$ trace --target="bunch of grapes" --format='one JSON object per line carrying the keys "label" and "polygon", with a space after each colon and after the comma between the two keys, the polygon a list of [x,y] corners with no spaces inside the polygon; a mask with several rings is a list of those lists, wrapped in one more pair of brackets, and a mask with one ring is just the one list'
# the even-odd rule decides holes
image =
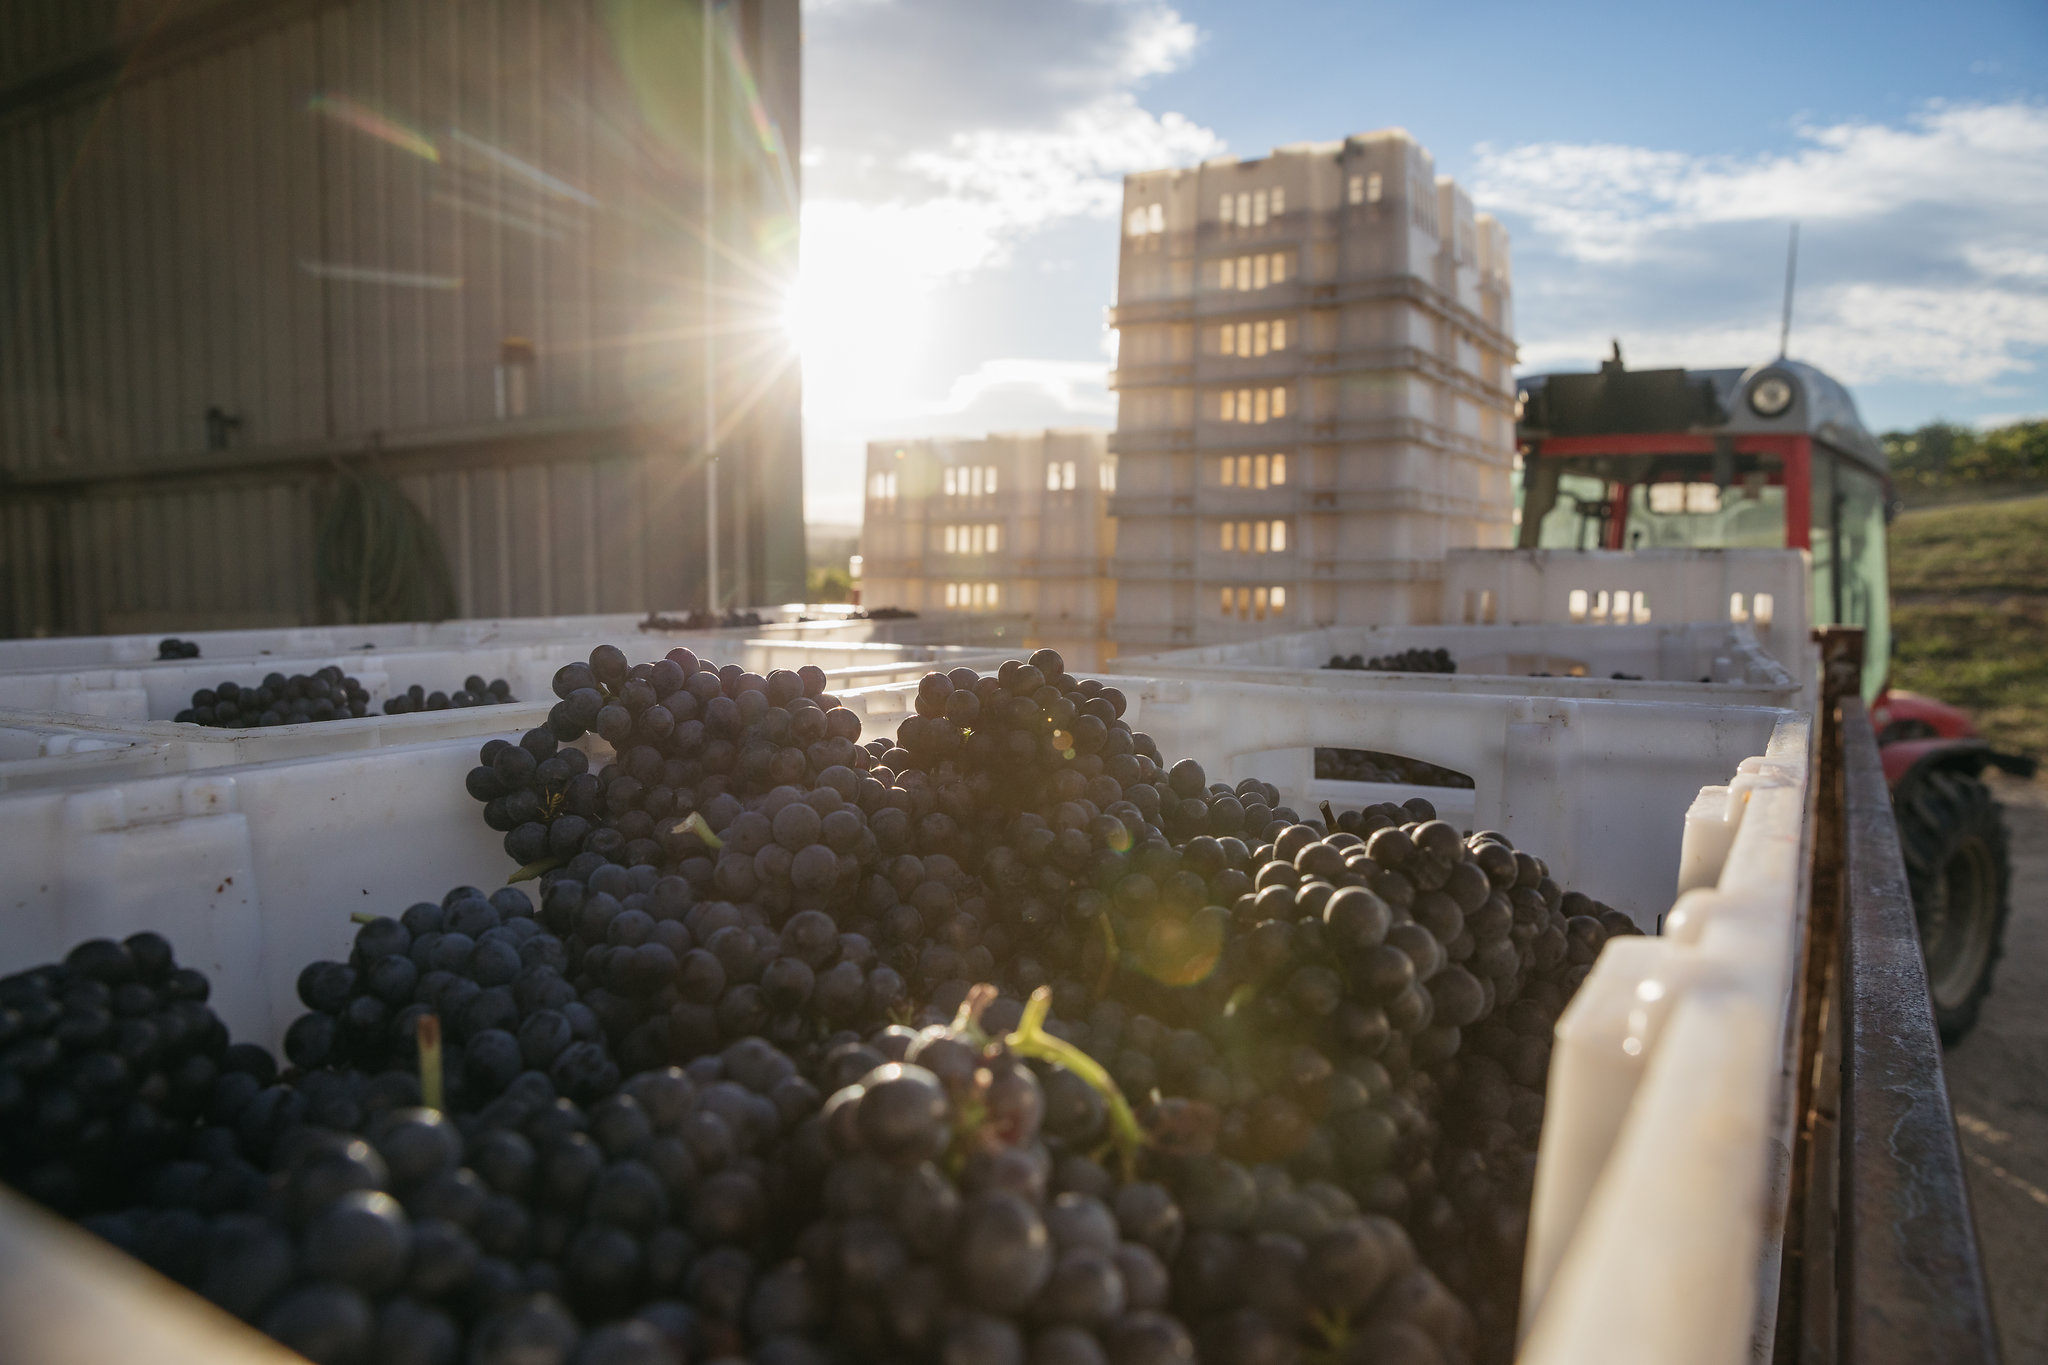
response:
{"label": "bunch of grapes", "polygon": [[355,678],[345,675],[338,666],[329,665],[310,675],[271,673],[257,687],[245,687],[231,680],[193,692],[192,705],[175,716],[177,722],[224,728],[242,729],[355,718],[368,714],[369,694]]}
{"label": "bunch of grapes", "polygon": [[1348,656],[1333,655],[1324,668],[1337,670],[1454,674],[1457,670],[1456,663],[1446,649],[1415,647],[1390,654],[1365,658],[1361,653]]}
{"label": "bunch of grapes", "polygon": [[742,1356],[770,1365],[876,1360],[1052,1365],[1506,1360],[1513,1329],[1551,1029],[1607,937],[1635,930],[1624,915],[1559,887],[1542,862],[1491,831],[1463,835],[1423,800],[1303,818],[1255,778],[1225,786],[1131,728],[1118,690],[1070,676],[1056,653],[925,677],[896,736],[868,739],[816,669],[755,675],[678,650],[650,665],[605,646],[558,674],[547,724],[484,746],[466,787],[538,892],[465,888],[360,925],[348,959],[305,968],[284,1071],[213,1026],[112,1107],[100,1054],[30,1046],[95,1008],[116,1014],[131,971],[161,1015],[197,1016],[160,940],[98,945],[1,984],[0,1141],[7,1176],[317,1361],[666,1362]]}
{"label": "bunch of grapes", "polygon": [[444,1077],[457,1104],[480,1106],[499,1096],[524,1070],[544,1071],[561,1092],[580,1099],[600,1097],[618,1084],[618,1070],[604,1050],[602,1026],[563,974],[570,965],[569,945],[544,929],[527,894],[509,886],[488,899],[478,889],[458,886],[439,902],[418,902],[398,918],[372,917],[360,926],[348,962],[316,961],[299,973],[298,994],[308,1009],[284,1034],[285,1057],[304,1072],[344,1067],[371,1072],[413,1061],[422,1017],[433,1016],[442,1031]]}
{"label": "bunch of grapes", "polygon": [[666,615],[650,611],[649,616],[639,623],[639,630],[651,632],[693,631],[755,627],[765,624],[764,618],[757,612],[728,608],[722,613],[699,608],[689,610],[679,615]]}
{"label": "bunch of grapes", "polygon": [[1314,752],[1315,775],[1319,779],[1472,790],[1474,782],[1470,776],[1424,760],[1377,751],[1319,747]]}
{"label": "bunch of grapes", "polygon": [[[143,932],[122,943],[97,939],[79,945],[63,960],[0,980],[0,1178],[60,1211],[76,1215],[120,1207],[148,1196],[151,1171],[186,1154],[185,1142],[209,1114],[225,1077],[237,1076],[251,1085],[275,1075],[275,1067],[260,1049],[229,1045],[227,1031],[206,1003],[211,990],[203,974],[177,965],[170,945],[159,935]],[[246,1191],[229,1173],[208,1197],[236,1203]]]}
{"label": "bunch of grapes", "polygon": [[386,714],[397,715],[425,711],[507,704],[518,700],[512,696],[509,683],[501,678],[486,682],[481,676],[472,674],[452,695],[438,691],[429,693],[419,684],[412,685],[405,692],[387,699],[382,706]]}
{"label": "bunch of grapes", "polygon": [[[788,1208],[779,1166],[795,1159],[795,1130],[818,1110],[818,1092],[788,1057],[758,1037],[697,1058],[689,1069],[653,1068],[622,1080],[595,1030],[590,1068],[527,1066],[506,1083],[478,1073],[479,1041],[407,1053],[370,1022],[345,976],[359,967],[383,988],[410,931],[397,919],[365,922],[349,964],[313,963],[301,977],[305,995],[348,997],[341,1031],[319,1010],[292,1026],[293,1069],[281,1079],[263,1049],[228,1041],[205,1005],[205,977],[177,967],[156,935],[83,944],[65,960],[0,982],[11,1039],[0,1075],[0,1174],[318,1362],[452,1361],[464,1352],[482,1362],[564,1362],[578,1346],[594,1361],[651,1361],[736,1353],[768,1309],[756,1303],[757,1264],[808,1211]],[[520,892],[455,889],[441,906],[414,906],[415,943],[449,939],[503,906],[502,922],[479,937],[486,956],[511,924],[534,922]],[[112,1060],[148,1056],[167,1069],[121,1079]],[[309,1037],[350,1056],[308,1057]]]}
{"label": "bunch of grapes", "polygon": [[198,642],[182,640],[176,637],[167,637],[159,641],[158,661],[187,659],[200,657],[201,650]]}

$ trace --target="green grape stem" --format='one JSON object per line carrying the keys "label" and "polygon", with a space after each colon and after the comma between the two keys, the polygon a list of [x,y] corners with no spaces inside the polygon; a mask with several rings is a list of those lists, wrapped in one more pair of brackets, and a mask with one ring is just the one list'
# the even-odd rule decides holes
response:
{"label": "green grape stem", "polygon": [[1099,917],[1106,951],[1104,965],[1096,987],[1097,996],[1107,994],[1120,959],[1120,946],[1106,910]]}
{"label": "green grape stem", "polygon": [[352,923],[367,925],[373,922],[380,917],[372,912],[363,911],[351,912],[350,919]]}
{"label": "green grape stem", "polygon": [[534,879],[549,871],[566,865],[568,860],[560,857],[549,857],[525,864],[507,878],[508,884]]}
{"label": "green grape stem", "polygon": [[1352,1335],[1349,1313],[1342,1310],[1334,1312],[1316,1312],[1311,1315],[1311,1324],[1327,1345],[1332,1358],[1348,1343]]}
{"label": "green grape stem", "polygon": [[671,828],[673,833],[692,833],[714,851],[722,849],[725,841],[711,830],[700,812],[692,812],[686,819]]}
{"label": "green grape stem", "polygon": [[1128,1173],[1134,1170],[1137,1154],[1146,1144],[1146,1135],[1113,1078],[1096,1060],[1073,1045],[1043,1029],[1051,1004],[1051,989],[1042,986],[1033,992],[1016,1030],[1003,1040],[1011,1051],[1066,1068],[1102,1095],[1107,1105],[1112,1139]]}
{"label": "green grape stem", "polygon": [[1000,994],[993,985],[981,982],[970,989],[958,1010],[951,1031],[968,1039],[978,1048],[984,1048],[990,1040],[980,1025],[981,1014]]}

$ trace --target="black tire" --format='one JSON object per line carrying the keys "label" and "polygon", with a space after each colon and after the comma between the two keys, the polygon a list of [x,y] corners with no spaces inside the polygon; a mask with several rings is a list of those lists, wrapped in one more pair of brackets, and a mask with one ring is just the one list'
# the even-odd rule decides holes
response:
{"label": "black tire", "polygon": [[1916,779],[1895,804],[1901,846],[1923,948],[1936,1019],[1944,1044],[1958,1043],[1975,1026],[2000,954],[2009,905],[2009,868],[2007,838],[1999,806],[1982,780],[1959,772],[1935,771]]}

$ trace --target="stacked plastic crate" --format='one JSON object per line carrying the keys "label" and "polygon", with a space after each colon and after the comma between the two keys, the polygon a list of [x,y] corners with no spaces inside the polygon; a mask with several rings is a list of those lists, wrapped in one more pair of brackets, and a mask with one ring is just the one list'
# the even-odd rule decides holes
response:
{"label": "stacked plastic crate", "polygon": [[1437,619],[1442,559],[1450,547],[1508,545],[1513,511],[1513,325],[1506,231],[1472,205],[1408,134],[1393,129],[1331,143],[1290,145],[1257,160],[1219,158],[1192,170],[1160,170],[1128,176],[1117,308],[1119,416],[1111,447],[1118,455],[1115,642],[1122,654],[1233,640],[1321,624],[1402,623]]}

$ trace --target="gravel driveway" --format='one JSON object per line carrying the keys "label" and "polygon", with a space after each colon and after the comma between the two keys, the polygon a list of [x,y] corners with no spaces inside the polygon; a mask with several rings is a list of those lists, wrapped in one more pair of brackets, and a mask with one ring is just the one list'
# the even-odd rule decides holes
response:
{"label": "gravel driveway", "polygon": [[2012,852],[2013,883],[2004,954],[1977,1029],[1946,1056],[1947,1073],[1983,1256],[2006,1365],[2048,1365],[2048,1155],[2048,784],[2003,779],[1993,774],[1994,791],[2005,805]]}

